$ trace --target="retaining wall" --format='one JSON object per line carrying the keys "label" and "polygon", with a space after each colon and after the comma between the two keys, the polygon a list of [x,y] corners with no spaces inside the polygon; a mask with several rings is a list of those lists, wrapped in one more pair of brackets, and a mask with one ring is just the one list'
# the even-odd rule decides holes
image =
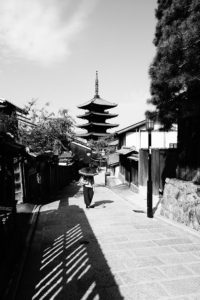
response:
{"label": "retaining wall", "polygon": [[183,224],[192,228],[196,230],[200,231],[200,185],[196,185],[192,182],[184,181],[176,179],[167,179],[165,184],[163,197],[161,203],[161,207],[160,214],[165,217]]}

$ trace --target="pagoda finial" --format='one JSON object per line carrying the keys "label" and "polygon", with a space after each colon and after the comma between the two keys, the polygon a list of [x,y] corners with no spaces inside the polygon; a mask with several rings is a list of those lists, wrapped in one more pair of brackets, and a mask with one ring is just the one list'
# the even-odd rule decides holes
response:
{"label": "pagoda finial", "polygon": [[98,77],[98,71],[96,71],[96,75],[95,86],[95,97],[99,97],[99,93],[98,95],[99,92],[99,88]]}

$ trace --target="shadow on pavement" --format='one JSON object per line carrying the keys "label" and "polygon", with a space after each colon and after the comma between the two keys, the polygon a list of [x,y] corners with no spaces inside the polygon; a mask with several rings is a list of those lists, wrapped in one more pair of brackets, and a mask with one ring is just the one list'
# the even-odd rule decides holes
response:
{"label": "shadow on pavement", "polygon": [[30,229],[30,221],[34,205],[23,204],[25,205],[17,205],[17,213],[12,216],[12,219],[8,219],[8,221],[3,224],[1,223],[1,235],[0,258],[0,298],[2,299],[8,292],[10,285],[15,274],[17,272],[21,255],[25,246],[27,234]]}
{"label": "shadow on pavement", "polygon": [[97,201],[93,203],[95,204],[92,204],[92,207],[96,207],[101,205],[113,203],[115,201],[108,200],[104,200],[102,201]]}
{"label": "shadow on pavement", "polygon": [[145,213],[145,211],[141,209],[134,209],[133,211],[136,213]]}
{"label": "shadow on pavement", "polygon": [[96,300],[100,299],[104,300],[109,299],[121,300],[123,298],[120,293],[113,275],[109,267],[96,237],[88,221],[85,211],[77,205],[73,205],[69,206],[69,197],[73,196],[78,191],[76,186],[70,187],[70,191],[66,188],[60,196],[59,209],[50,211],[41,211],[37,228],[24,271],[23,275],[16,299],[30,299],[34,300],[49,299]]}

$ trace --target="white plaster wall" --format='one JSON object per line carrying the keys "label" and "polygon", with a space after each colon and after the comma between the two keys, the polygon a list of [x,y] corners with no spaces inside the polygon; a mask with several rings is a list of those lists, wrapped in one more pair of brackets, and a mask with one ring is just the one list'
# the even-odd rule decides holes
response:
{"label": "white plaster wall", "polygon": [[118,165],[115,169],[115,177],[118,177],[119,175],[119,171],[120,169]]}
{"label": "white plaster wall", "polygon": [[[175,131],[168,132],[156,131],[152,131],[152,148],[169,148],[169,144],[172,143],[177,143],[177,132]],[[148,132],[146,131],[141,131],[139,132],[134,132],[126,133],[125,143],[126,147],[130,147],[135,146],[137,151],[139,151],[140,148],[148,148]]]}
{"label": "white plaster wall", "polygon": [[152,134],[152,148],[164,148],[166,147],[165,142],[165,132],[153,131]]}
{"label": "white plaster wall", "polygon": [[140,148],[148,148],[148,132],[144,131],[140,131],[142,132],[140,133],[141,139]]}
{"label": "white plaster wall", "polygon": [[139,150],[140,146],[140,141],[139,132],[129,132],[131,133],[127,133],[126,136],[126,146],[129,147],[135,146],[137,151]]}
{"label": "white plaster wall", "polygon": [[170,132],[166,132],[166,147],[169,148],[169,144],[172,143],[177,143],[177,131],[174,131]]}

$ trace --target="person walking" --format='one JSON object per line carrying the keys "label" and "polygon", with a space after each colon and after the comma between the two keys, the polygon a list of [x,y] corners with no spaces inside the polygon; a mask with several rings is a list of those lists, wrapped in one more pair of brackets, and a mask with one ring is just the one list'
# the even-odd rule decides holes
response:
{"label": "person walking", "polygon": [[83,190],[84,200],[87,210],[88,209],[92,207],[90,206],[93,198],[94,192],[94,177],[92,176],[82,176],[80,180],[80,184],[84,185],[83,186]]}

